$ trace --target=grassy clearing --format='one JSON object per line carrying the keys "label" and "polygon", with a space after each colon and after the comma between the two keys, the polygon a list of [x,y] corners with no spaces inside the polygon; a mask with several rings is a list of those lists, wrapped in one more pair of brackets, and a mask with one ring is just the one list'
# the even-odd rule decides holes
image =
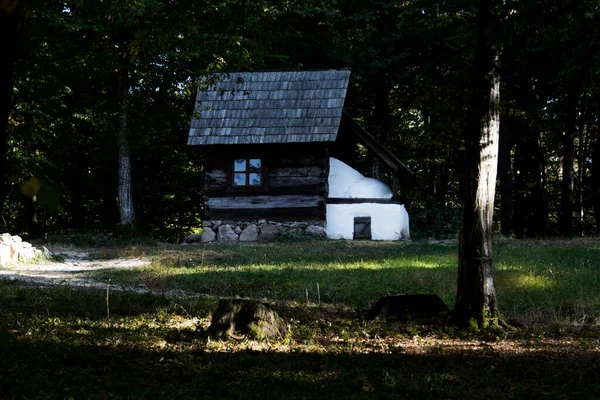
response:
{"label": "grassy clearing", "polygon": [[[431,244],[415,242],[373,242],[311,241],[221,246],[199,246],[180,248],[142,248],[122,250],[104,250],[100,257],[114,257],[126,255],[142,255],[154,261],[148,268],[132,270],[105,270],[89,275],[95,279],[131,286],[142,283],[159,290],[179,289],[194,293],[202,293],[217,296],[235,296],[310,304],[319,302],[362,309],[379,297],[400,293],[437,293],[450,305],[454,302],[456,284],[457,244]],[[600,253],[600,240],[591,239],[572,241],[528,241],[498,240],[495,245],[495,259],[497,287],[501,310],[508,317],[528,324],[533,322],[598,323],[600,319]]]}
{"label": "grassy clearing", "polygon": [[[93,277],[127,285],[145,284],[156,289],[176,289],[218,295],[238,295],[269,299],[292,330],[286,337],[268,342],[215,340],[204,335],[217,298],[188,297],[180,298],[121,292],[109,293],[110,320],[107,315],[106,291],[27,287],[14,282],[0,281],[0,398],[240,398],[403,398],[516,398],[591,399],[600,397],[600,334],[599,317],[600,243],[594,240],[570,242],[530,242],[498,241],[495,248],[499,298],[503,313],[528,325],[515,330],[493,330],[471,333],[413,323],[362,321],[354,310],[387,293],[436,292],[451,304],[455,294],[456,244],[316,242],[264,244],[240,246],[106,248],[93,256],[106,259],[125,256],[148,257],[154,264],[141,270],[101,272]],[[322,305],[318,306],[315,283],[319,283]]]}

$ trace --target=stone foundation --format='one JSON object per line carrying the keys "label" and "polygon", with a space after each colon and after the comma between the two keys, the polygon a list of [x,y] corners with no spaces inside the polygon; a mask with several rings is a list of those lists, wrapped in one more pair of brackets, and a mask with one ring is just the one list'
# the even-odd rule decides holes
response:
{"label": "stone foundation", "polygon": [[34,247],[29,243],[24,241],[17,235],[12,236],[7,233],[5,233],[0,236],[0,265],[4,266],[21,262],[31,262],[44,257],[49,257],[52,255],[45,247],[41,250]]}
{"label": "stone foundation", "polygon": [[276,240],[280,235],[286,234],[313,235],[322,237],[326,236],[325,221],[287,222],[268,221],[263,219],[254,221],[203,221],[203,230],[201,235],[190,235],[185,239],[185,243],[202,242],[237,242],[272,241]]}

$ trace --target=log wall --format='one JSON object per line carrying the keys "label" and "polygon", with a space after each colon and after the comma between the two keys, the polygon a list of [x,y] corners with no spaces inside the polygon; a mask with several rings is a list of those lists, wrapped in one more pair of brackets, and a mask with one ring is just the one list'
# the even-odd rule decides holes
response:
{"label": "log wall", "polygon": [[[329,160],[326,144],[297,144],[293,145],[229,146],[213,146],[205,150],[205,220],[223,220],[244,221],[262,219],[277,221],[317,221],[325,219],[325,200]],[[265,187],[242,188],[233,187],[231,183],[231,169],[234,158],[259,158],[263,161]]]}

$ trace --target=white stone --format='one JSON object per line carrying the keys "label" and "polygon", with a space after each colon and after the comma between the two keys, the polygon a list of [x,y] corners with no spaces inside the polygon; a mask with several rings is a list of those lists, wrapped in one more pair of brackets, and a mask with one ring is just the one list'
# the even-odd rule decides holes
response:
{"label": "white stone", "polygon": [[275,240],[279,232],[275,226],[266,224],[261,224],[260,227],[260,239],[269,241],[271,240]]}
{"label": "white stone", "polygon": [[18,253],[18,257],[19,261],[27,262],[37,258],[38,254],[36,252],[34,248],[30,247],[31,248],[21,248]]}
{"label": "white stone", "polygon": [[4,243],[0,243],[0,265],[4,265],[8,264],[12,262],[11,255],[11,250],[9,245]]}
{"label": "white stone", "polygon": [[20,243],[22,242],[22,238],[20,236],[16,235],[14,236],[12,236],[12,241],[16,243]]}
{"label": "white stone", "polygon": [[19,261],[20,246],[14,243],[11,243],[9,246],[10,255],[10,259],[15,263]]}
{"label": "white stone", "polygon": [[245,242],[256,241],[258,238],[258,229],[256,225],[252,224],[251,224],[245,228],[242,232],[239,237],[239,240]]}
{"label": "white stone", "polygon": [[234,232],[238,235],[240,235],[241,234],[243,230],[239,226],[235,226],[233,229]]}
{"label": "white stone", "polygon": [[306,228],[305,233],[312,235],[325,236],[326,236],[326,229],[320,226],[315,225],[311,225]]}
{"label": "white stone", "polygon": [[375,179],[364,177],[362,174],[336,158],[330,158],[330,169],[328,179],[328,183],[329,191],[328,196],[331,198],[367,198],[388,199],[392,199],[392,191],[387,185]]}
{"label": "white stone", "polygon": [[371,232],[373,240],[391,240],[410,239],[409,222],[409,217],[403,205],[395,204],[365,203],[360,203],[356,204],[329,204],[326,206],[327,224],[326,230],[328,239],[353,239],[354,231],[354,217],[371,217]]}
{"label": "white stone", "polygon": [[229,242],[238,240],[238,236],[233,230],[230,225],[226,224],[225,225],[221,225],[218,227],[217,236],[217,240],[220,241],[229,241]]}
{"label": "white stone", "polygon": [[20,245],[22,248],[30,248],[33,246],[30,243],[26,242],[21,242]]}
{"label": "white stone", "polygon": [[201,234],[201,242],[207,243],[205,242],[211,242],[215,241],[216,237],[216,233],[211,229],[210,228],[206,228],[205,230],[204,228]]}
{"label": "white stone", "polygon": [[41,252],[44,257],[48,259],[50,259],[52,256],[53,255],[51,251],[49,250],[44,246],[42,246]]}
{"label": "white stone", "polygon": [[[185,242],[189,243],[193,243],[201,241],[201,234],[191,234],[185,237]],[[210,228],[209,229],[210,231]]]}

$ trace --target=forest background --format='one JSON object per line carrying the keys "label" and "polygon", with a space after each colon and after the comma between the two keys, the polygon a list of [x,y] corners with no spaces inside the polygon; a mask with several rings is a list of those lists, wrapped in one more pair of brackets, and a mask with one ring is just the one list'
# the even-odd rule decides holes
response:
{"label": "forest background", "polygon": [[[0,177],[0,230],[31,237],[85,231],[113,231],[121,225],[118,200],[120,156],[129,151],[135,223],[140,232],[161,240],[178,241],[201,225],[203,175],[200,151],[186,142],[199,80],[214,73],[242,70],[287,70],[349,68],[353,71],[347,102],[348,112],[381,141],[418,176],[418,185],[404,186],[401,195],[411,217],[412,237],[455,237],[459,231],[465,156],[461,133],[467,110],[476,36],[476,2],[430,0],[408,1],[336,0],[247,1],[135,0],[73,1],[3,0],[0,25],[2,36],[1,116],[10,115],[0,121],[0,158],[4,163]],[[583,235],[600,231],[600,6],[596,0],[533,1],[506,1],[494,8],[497,21],[490,33],[500,50],[501,124],[495,230],[507,236],[526,237]],[[355,163],[364,174],[390,182],[392,178],[358,147]]]}

